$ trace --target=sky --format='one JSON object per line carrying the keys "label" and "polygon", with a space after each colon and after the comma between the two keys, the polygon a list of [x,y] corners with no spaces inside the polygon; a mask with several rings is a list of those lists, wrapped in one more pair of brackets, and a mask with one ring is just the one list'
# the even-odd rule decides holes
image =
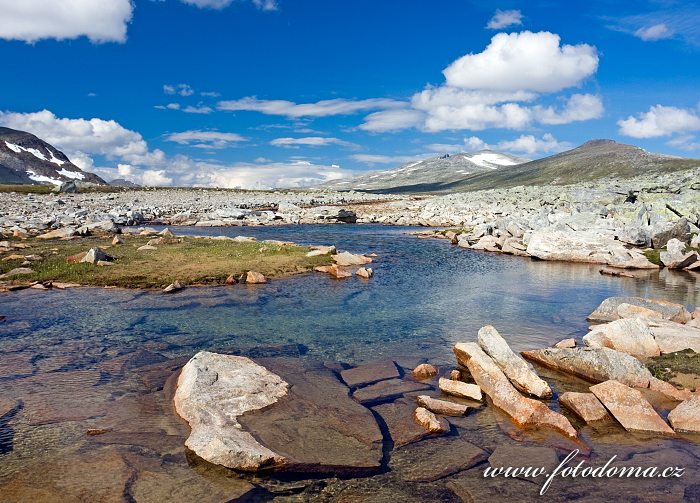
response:
{"label": "sky", "polygon": [[609,1],[327,0],[6,0],[0,0],[0,125],[31,132],[62,150],[80,167],[108,179],[124,178],[146,185],[186,185],[255,188],[297,187],[392,167],[424,157],[488,148],[532,159],[570,149],[592,139],[607,138],[661,153],[700,158],[700,2],[665,0]]}

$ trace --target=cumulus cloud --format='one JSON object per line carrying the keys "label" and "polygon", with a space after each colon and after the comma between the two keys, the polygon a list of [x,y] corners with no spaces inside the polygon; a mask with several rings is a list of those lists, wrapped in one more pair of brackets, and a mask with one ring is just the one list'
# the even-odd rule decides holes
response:
{"label": "cumulus cloud", "polygon": [[334,145],[339,145],[339,146],[355,148],[357,145],[353,143],[336,138],[330,137],[302,137],[298,138],[286,137],[281,138],[277,138],[270,141],[270,144],[274,146],[290,148],[298,148],[301,146],[307,146],[316,147]]}
{"label": "cumulus cloud", "polygon": [[665,23],[660,23],[645,27],[640,28],[634,32],[634,35],[644,41],[654,41],[671,38],[673,37],[674,33]]}
{"label": "cumulus cloud", "polygon": [[682,135],[667,142],[669,146],[673,147],[690,152],[700,150],[700,141],[693,135],[685,134],[687,135]]}
{"label": "cumulus cloud", "polygon": [[313,103],[298,104],[288,100],[261,100],[254,97],[246,97],[241,99],[220,101],[218,105],[218,110],[229,111],[254,111],[269,115],[279,115],[291,118],[308,117],[322,117],[340,115],[347,115],[362,111],[374,109],[393,108],[401,105],[401,103],[391,99],[377,98],[358,100],[340,99],[324,100]]}
{"label": "cumulus cloud", "polygon": [[163,85],[163,90],[165,94],[172,95],[176,94],[184,97],[194,95],[194,91],[190,85],[181,83],[176,85],[166,84]]}
{"label": "cumulus cloud", "polygon": [[[206,8],[218,10],[225,8],[232,4],[235,0],[181,0],[183,3],[195,6],[201,8]],[[273,11],[278,9],[278,5],[276,0],[252,0],[252,2],[258,9],[266,11]]]}
{"label": "cumulus cloud", "polygon": [[597,49],[587,44],[569,45],[560,45],[560,36],[549,32],[533,33],[529,31],[518,33],[497,33],[483,52],[465,55],[454,62],[443,71],[447,85],[468,89],[485,89],[493,91],[520,91],[553,92],[577,85],[596,72],[598,65]]}
{"label": "cumulus cloud", "polygon": [[368,164],[400,164],[424,159],[430,157],[432,154],[410,155],[391,155],[369,154],[356,154],[351,156],[351,158],[357,161]]}
{"label": "cumulus cloud", "polygon": [[496,30],[515,25],[522,25],[522,13],[518,10],[502,10],[498,9],[490,20],[486,26],[489,29]]}
{"label": "cumulus cloud", "polygon": [[85,35],[92,43],[117,42],[125,42],[127,35],[127,26],[132,17],[133,6],[131,0],[0,0],[0,38],[8,40],[18,40],[32,43],[44,39],[74,39]]}
{"label": "cumulus cloud", "polygon": [[218,149],[227,147],[234,144],[246,141],[246,138],[238,134],[234,133],[215,131],[192,130],[174,133],[165,136],[165,140],[177,143],[181,145],[190,145],[199,148],[214,148]]}
{"label": "cumulus cloud", "polygon": [[451,153],[470,152],[482,150],[491,150],[529,156],[533,156],[537,154],[546,154],[557,153],[574,147],[571,143],[559,141],[550,133],[546,133],[539,138],[533,135],[522,135],[511,140],[503,140],[493,144],[489,144],[482,139],[476,136],[472,136],[464,139],[462,144],[435,144],[427,145],[427,148],[441,153]]}
{"label": "cumulus cloud", "polygon": [[576,94],[566,97],[563,107],[543,106],[535,102],[545,94],[553,94],[574,86],[579,86],[598,69],[598,56],[595,48],[586,44],[562,45],[558,35],[547,32],[534,33],[527,31],[520,33],[497,33],[483,52],[462,56],[444,70],[445,82],[439,86],[429,86],[412,96],[410,103],[392,109],[378,111],[367,116],[360,129],[375,132],[394,131],[413,127],[431,132],[450,130],[482,130],[490,128],[524,129],[535,123],[555,125],[599,118],[603,113],[603,104],[598,96],[587,94]]}
{"label": "cumulus cloud", "polygon": [[186,113],[199,114],[209,114],[214,111],[211,107],[200,104],[196,106],[189,105],[182,110]]}
{"label": "cumulus cloud", "polygon": [[680,108],[658,105],[650,107],[649,111],[641,113],[636,116],[630,116],[626,119],[618,121],[619,130],[621,134],[635,138],[651,138],[669,136],[675,133],[686,133],[693,131],[700,130],[700,118],[694,111]]}

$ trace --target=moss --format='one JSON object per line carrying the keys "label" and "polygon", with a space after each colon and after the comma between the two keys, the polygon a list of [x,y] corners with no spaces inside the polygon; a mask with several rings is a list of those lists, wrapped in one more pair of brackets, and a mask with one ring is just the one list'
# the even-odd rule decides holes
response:
{"label": "moss", "polygon": [[[152,237],[125,237],[126,244],[111,246],[111,240],[95,238],[84,238],[79,240],[42,242],[37,240],[26,240],[32,247],[13,251],[6,254],[38,254],[45,258],[30,264],[35,273],[17,278],[16,282],[39,281],[54,281],[96,286],[116,286],[132,288],[161,288],[177,280],[186,284],[212,285],[223,284],[230,274],[239,275],[252,269],[272,278],[308,271],[315,266],[332,263],[329,256],[306,257],[309,247],[279,245],[257,242],[247,242],[241,243],[222,240],[183,238],[174,244],[159,245],[156,250],[138,251],[138,247],[145,245]],[[98,245],[115,258],[112,266],[98,266],[86,263],[69,264],[65,258],[86,251]],[[20,266],[20,261],[0,262],[0,274]]]}
{"label": "moss", "polygon": [[656,357],[651,358],[646,361],[646,365],[654,377],[667,381],[671,380],[675,374],[679,373],[700,375],[700,355],[689,349],[685,350],[666,354]]}
{"label": "moss", "polygon": [[662,263],[660,257],[661,249],[648,249],[643,252],[646,258],[652,263],[656,265],[662,265]]}

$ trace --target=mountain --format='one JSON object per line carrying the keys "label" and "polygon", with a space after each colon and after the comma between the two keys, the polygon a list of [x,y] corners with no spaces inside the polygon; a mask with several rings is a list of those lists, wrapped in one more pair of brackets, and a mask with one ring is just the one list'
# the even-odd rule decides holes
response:
{"label": "mountain", "polygon": [[359,177],[328,182],[324,187],[339,190],[356,190],[376,192],[413,192],[412,188],[419,189],[426,186],[457,183],[468,177],[483,173],[490,173],[500,170],[505,167],[518,165],[528,160],[521,158],[488,150],[483,150],[476,152],[447,155],[411,162],[389,170],[373,172]]}
{"label": "mountain", "polygon": [[141,188],[142,186],[136,183],[126,179],[120,178],[118,179],[114,179],[109,182],[109,185],[114,187],[133,188]]}
{"label": "mountain", "polygon": [[[537,160],[517,163],[518,158],[487,151],[475,154],[458,154],[446,159],[434,158],[416,164],[424,164],[419,177],[409,172],[410,165],[345,181],[339,180],[332,183],[332,187],[341,190],[353,189],[379,193],[437,193],[470,191],[526,185],[561,185],[598,180],[609,177],[630,178],[645,174],[656,174],[700,168],[700,160],[652,153],[635,146],[623,144],[610,140],[592,140],[574,149]],[[500,156],[501,164],[486,169],[482,166],[477,170],[451,168],[449,159],[466,158],[474,160],[472,156],[487,153]],[[392,183],[373,183],[374,177],[384,181],[388,176]],[[510,165],[505,161],[511,159]]]}
{"label": "mountain", "polygon": [[0,126],[0,184],[44,184],[49,183],[57,185],[63,182],[73,180],[87,182],[103,185],[107,183],[96,175],[82,170],[76,166],[60,151],[46,142],[29,133]]}

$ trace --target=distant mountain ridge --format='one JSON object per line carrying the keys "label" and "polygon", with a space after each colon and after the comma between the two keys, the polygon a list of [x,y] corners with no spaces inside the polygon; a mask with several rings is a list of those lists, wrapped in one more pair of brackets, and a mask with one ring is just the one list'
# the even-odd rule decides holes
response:
{"label": "distant mountain ridge", "polygon": [[0,184],[43,184],[50,183],[56,185],[69,181],[79,181],[105,185],[105,181],[97,175],[82,170],[71,162],[65,154],[53,146],[30,133],[3,127],[0,127]]}
{"label": "distant mountain ridge", "polygon": [[523,158],[490,150],[483,150],[475,152],[448,155],[413,161],[392,169],[373,172],[351,179],[343,179],[327,183],[323,187],[339,190],[386,191],[397,190],[408,186],[426,184],[448,184],[458,182],[470,176],[482,173],[490,173],[511,166],[517,165],[529,161]]}
{"label": "distant mountain ridge", "polygon": [[[366,179],[376,175],[371,174],[349,180],[338,180],[327,186],[341,190],[358,190],[380,193],[435,193],[458,192],[514,187],[521,185],[564,185],[582,182],[588,182],[608,177],[629,178],[647,173],[663,173],[700,168],[700,160],[652,153],[638,147],[604,139],[589,141],[576,148],[537,160],[501,165],[468,173],[458,170],[454,170],[455,179],[449,180],[441,175],[443,158],[429,159],[426,171],[420,178],[410,176],[400,177],[407,165],[380,173],[395,173],[393,183],[384,185],[368,183]],[[475,154],[457,154],[450,157],[471,156]],[[518,159],[506,154],[497,154],[505,158]],[[437,168],[431,173],[431,168]]]}

